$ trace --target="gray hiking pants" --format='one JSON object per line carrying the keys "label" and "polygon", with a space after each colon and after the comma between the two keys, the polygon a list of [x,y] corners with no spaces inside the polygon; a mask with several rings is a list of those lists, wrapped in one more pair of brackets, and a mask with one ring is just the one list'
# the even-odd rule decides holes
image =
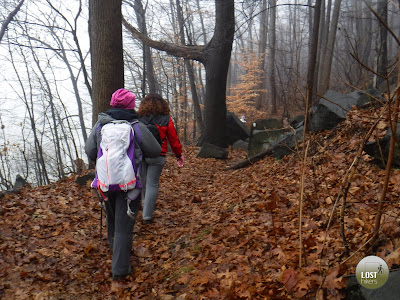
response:
{"label": "gray hiking pants", "polygon": [[[107,236],[110,247],[112,251],[112,271],[113,275],[128,275],[132,270],[130,263],[130,259],[132,248],[133,230],[135,221],[127,215],[127,207],[126,192],[108,192],[108,199],[105,203],[107,219]],[[130,207],[136,216],[140,206],[140,195],[137,199],[131,202]]]}
{"label": "gray hiking pants", "polygon": [[153,217],[153,213],[155,209],[159,186],[159,182],[162,171],[165,164],[166,160],[165,156],[160,156],[156,158],[146,158],[145,161],[146,168],[146,173],[143,179],[144,187],[143,212],[143,220],[151,220]]}

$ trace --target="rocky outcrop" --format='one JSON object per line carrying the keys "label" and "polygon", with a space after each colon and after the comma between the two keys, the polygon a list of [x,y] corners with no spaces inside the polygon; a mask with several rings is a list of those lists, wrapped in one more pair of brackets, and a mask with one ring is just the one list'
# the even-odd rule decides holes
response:
{"label": "rocky outcrop", "polygon": [[236,142],[240,140],[244,141],[248,141],[248,139],[250,135],[250,131],[247,127],[234,113],[228,112],[227,114],[226,121],[227,139],[228,145],[232,145]]}
{"label": "rocky outcrop", "polygon": [[253,123],[250,132],[250,138],[248,150],[248,154],[250,157],[262,152],[267,149],[268,149],[283,137],[288,134],[292,130],[289,128],[283,128],[283,124],[281,120],[275,119],[265,119],[263,120],[258,120]]}
{"label": "rocky outcrop", "polygon": [[225,148],[219,147],[215,145],[207,143],[204,143],[200,149],[197,155],[197,157],[204,158],[209,158],[224,159],[228,158],[228,152]]}
{"label": "rocky outcrop", "polygon": [[372,89],[364,91],[357,91],[347,94],[343,94],[330,90],[321,98],[311,118],[311,124],[310,129],[314,132],[333,129],[341,122],[345,120],[347,114],[353,106],[362,107],[368,104],[376,102],[376,99],[381,99],[381,93],[377,90]]}
{"label": "rocky outcrop", "polygon": [[[365,145],[364,150],[365,152],[374,158],[375,163],[382,167],[386,164],[388,158],[390,145],[390,140],[392,136],[392,131],[390,127],[389,127],[385,136],[378,141],[369,142]],[[400,149],[397,142],[395,144],[395,149],[393,158],[392,165],[396,167],[400,167]],[[396,134],[397,141],[400,141],[400,123],[397,123]]]}

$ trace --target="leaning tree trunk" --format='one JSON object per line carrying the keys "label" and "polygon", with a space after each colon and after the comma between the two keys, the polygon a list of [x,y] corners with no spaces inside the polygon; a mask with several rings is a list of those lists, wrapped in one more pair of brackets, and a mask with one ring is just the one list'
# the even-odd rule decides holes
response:
{"label": "leaning tree trunk", "polygon": [[112,93],[118,89],[124,87],[124,69],[122,39],[122,21],[121,5],[122,1],[118,0],[89,0],[89,28],[91,55],[92,79],[92,102],[93,104],[92,117],[93,124],[97,121],[97,117],[99,113],[108,109]]}
{"label": "leaning tree trunk", "polygon": [[210,42],[205,46],[192,46],[178,45],[170,43],[157,41],[153,40],[142,34],[123,19],[124,24],[134,37],[138,38],[151,47],[164,51],[174,56],[197,60],[205,65],[206,73],[206,84],[204,116],[204,135],[201,142],[207,142],[218,146],[227,147],[226,136],[226,85],[235,27],[234,8],[234,0],[215,0],[216,12],[216,18],[214,34]]}

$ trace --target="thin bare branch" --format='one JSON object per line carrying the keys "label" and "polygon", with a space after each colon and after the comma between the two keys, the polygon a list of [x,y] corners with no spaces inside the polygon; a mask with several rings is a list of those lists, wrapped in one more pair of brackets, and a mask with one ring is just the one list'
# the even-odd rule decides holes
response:
{"label": "thin bare branch", "polygon": [[0,30],[0,43],[2,39],[9,24],[18,12],[22,6],[24,2],[24,0],[21,0],[13,11],[11,12],[10,13],[3,23]]}

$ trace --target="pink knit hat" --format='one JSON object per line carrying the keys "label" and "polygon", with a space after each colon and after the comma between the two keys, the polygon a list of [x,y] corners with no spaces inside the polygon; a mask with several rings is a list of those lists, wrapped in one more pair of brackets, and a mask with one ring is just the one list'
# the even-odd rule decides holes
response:
{"label": "pink knit hat", "polygon": [[128,109],[132,109],[132,111],[135,107],[135,95],[131,92],[123,88],[116,90],[112,95],[110,103],[110,106],[116,108]]}

